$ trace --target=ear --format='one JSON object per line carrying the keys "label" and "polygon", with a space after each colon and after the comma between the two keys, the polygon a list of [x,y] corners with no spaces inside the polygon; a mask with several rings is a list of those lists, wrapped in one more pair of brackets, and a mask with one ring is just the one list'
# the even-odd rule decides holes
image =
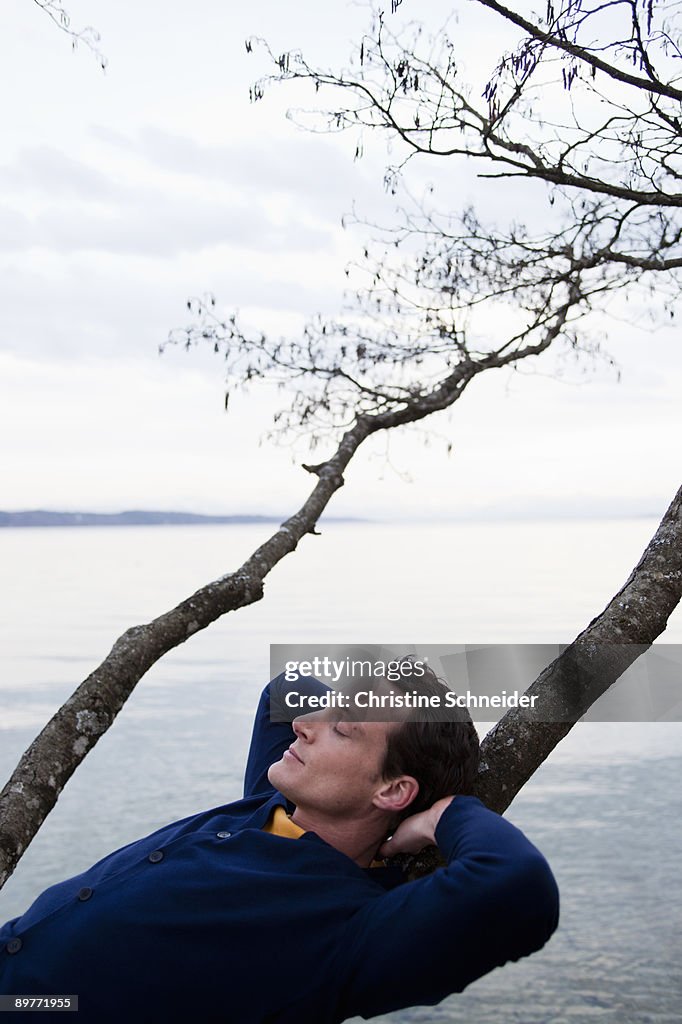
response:
{"label": "ear", "polygon": [[373,804],[381,810],[393,813],[401,812],[413,802],[419,791],[419,783],[413,776],[404,775],[390,780],[382,782],[381,786],[374,795]]}

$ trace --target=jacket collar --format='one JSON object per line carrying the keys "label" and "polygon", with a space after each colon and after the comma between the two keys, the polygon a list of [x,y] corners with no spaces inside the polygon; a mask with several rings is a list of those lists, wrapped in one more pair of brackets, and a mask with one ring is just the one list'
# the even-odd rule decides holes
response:
{"label": "jacket collar", "polygon": [[[339,860],[339,866],[343,865],[346,871],[350,870],[362,874],[388,890],[405,881],[405,875],[401,867],[389,864],[383,867],[361,868],[349,857],[329,844],[313,831],[306,831],[297,841],[317,844],[321,847],[320,854],[332,855]],[[288,813],[293,813],[295,806],[278,791],[274,791],[270,797],[256,808],[254,812],[243,821],[243,827],[263,829],[274,809],[279,806],[283,806]]]}

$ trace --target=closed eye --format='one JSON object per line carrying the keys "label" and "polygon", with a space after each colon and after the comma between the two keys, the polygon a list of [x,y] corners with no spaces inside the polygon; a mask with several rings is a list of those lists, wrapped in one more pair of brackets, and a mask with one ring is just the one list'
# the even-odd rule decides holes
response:
{"label": "closed eye", "polygon": [[334,732],[340,736],[345,738],[349,738],[350,734],[342,731],[338,728],[338,723],[334,723],[332,727]]}

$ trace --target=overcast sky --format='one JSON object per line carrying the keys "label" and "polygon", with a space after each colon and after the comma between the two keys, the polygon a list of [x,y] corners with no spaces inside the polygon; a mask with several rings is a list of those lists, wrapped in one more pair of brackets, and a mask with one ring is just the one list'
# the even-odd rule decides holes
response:
{"label": "overcast sky", "polygon": [[[340,223],[353,202],[368,215],[390,215],[391,203],[382,190],[383,151],[377,142],[366,160],[354,163],[352,139],[301,133],[284,116],[301,95],[279,88],[254,107],[248,103],[249,84],[266,69],[263,59],[245,54],[245,37],[265,34],[277,51],[300,45],[321,63],[339,63],[368,19],[363,9],[343,3],[282,5],[268,0],[239,5],[197,0],[191,6],[171,0],[68,2],[74,26],[96,25],[109,64],[104,75],[84,46],[73,53],[68,40],[30,0],[5,0],[0,51],[3,121],[0,167],[0,425],[3,441],[1,507],[115,511],[135,507],[213,512],[290,513],[312,482],[298,466],[306,452],[259,442],[282,396],[255,392],[224,413],[221,361],[209,352],[157,351],[170,329],[187,323],[186,297],[212,290],[223,310],[239,309],[247,323],[278,333],[295,330],[315,311],[337,312],[342,304],[344,264],[359,251],[360,238]],[[427,449],[414,429],[390,440],[378,439],[356,461],[329,512],[348,515],[437,516],[662,512],[679,484],[682,360],[674,332],[642,333],[618,323],[608,345],[621,366],[621,383],[604,366],[556,379],[549,364],[476,382],[451,413],[433,422],[435,438]],[[467,5],[467,57],[479,70],[495,56],[494,22]],[[433,7],[424,2],[411,13],[426,16]]]}

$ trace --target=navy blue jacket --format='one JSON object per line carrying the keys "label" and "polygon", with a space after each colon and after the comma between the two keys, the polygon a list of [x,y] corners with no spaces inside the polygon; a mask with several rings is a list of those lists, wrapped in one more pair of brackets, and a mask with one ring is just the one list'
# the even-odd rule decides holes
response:
{"label": "navy blue jacket", "polygon": [[[82,874],[47,889],[24,914],[0,927],[0,994],[78,994],[80,1024],[150,1024],[197,1021],[212,1024],[331,1024],[359,1014],[366,1017],[417,1004],[434,1004],[496,967],[539,949],[554,931],[558,918],[558,890],[546,861],[519,830],[471,797],[457,797],[441,816],[435,838],[449,865],[418,881],[404,882],[397,868],[363,869],[310,831],[296,841],[261,831],[275,806],[288,803],[266,780],[267,768],[293,740],[291,726],[270,722],[270,686],[262,696],[255,723],[242,800],[185,818],[109,855]],[[25,1013],[2,1014],[2,1024],[27,1020]],[[41,1013],[37,1020],[57,1019],[54,1013]]]}

